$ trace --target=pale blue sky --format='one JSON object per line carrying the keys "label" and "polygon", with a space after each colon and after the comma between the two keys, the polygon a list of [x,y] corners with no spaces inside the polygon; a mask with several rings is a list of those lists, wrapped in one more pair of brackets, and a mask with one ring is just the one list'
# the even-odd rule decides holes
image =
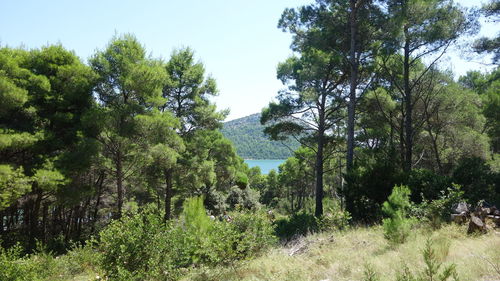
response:
{"label": "pale blue sky", "polygon": [[[283,10],[287,7],[295,7],[314,2],[310,0],[254,0],[250,1],[230,0],[160,0],[156,1],[98,0],[77,1],[71,0],[38,1],[34,0],[0,0],[0,44],[13,47],[24,46],[28,48],[34,48],[53,43],[60,43],[68,49],[72,50],[85,61],[98,49],[103,49],[114,34],[133,33],[153,56],[167,59],[174,48],[189,46],[195,50],[197,58],[203,62],[207,70],[217,81],[220,94],[215,100],[219,108],[231,108],[228,120],[258,112],[271,101],[282,86],[276,79],[276,65],[291,54],[289,47],[291,37],[277,28],[277,22]],[[444,59],[444,65],[460,75],[468,70],[482,67],[477,63],[467,63],[459,58],[459,55],[452,55],[448,60]],[[457,1],[467,6],[480,3],[473,0]],[[483,33],[490,33],[499,29],[490,25]]]}

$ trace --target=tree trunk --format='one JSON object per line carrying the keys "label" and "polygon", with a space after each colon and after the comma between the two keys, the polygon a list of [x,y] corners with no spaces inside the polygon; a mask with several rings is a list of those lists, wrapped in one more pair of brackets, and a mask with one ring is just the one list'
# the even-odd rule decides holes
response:
{"label": "tree trunk", "polygon": [[442,174],[443,174],[443,169],[441,161],[439,154],[439,149],[437,143],[437,138],[438,136],[433,134],[431,128],[429,124],[427,129],[431,139],[436,161],[438,168],[439,173]]}
{"label": "tree trunk", "polygon": [[355,117],[356,95],[357,84],[358,74],[358,66],[356,58],[356,46],[357,24],[357,9],[356,4],[357,0],[350,0],[350,75],[350,90],[348,108],[347,136],[347,145],[346,166],[347,172],[351,171],[353,165],[354,147],[354,137]]}
{"label": "tree trunk", "polygon": [[43,205],[42,214],[42,220],[41,235],[42,241],[45,243],[47,243],[48,239],[47,231],[48,219],[48,209],[49,205],[48,203],[44,203]]}
{"label": "tree trunk", "polygon": [[165,190],[165,208],[164,221],[166,222],[171,219],[171,203],[173,187],[173,180],[172,182],[173,174],[172,169],[165,169],[164,171],[166,187]]}
{"label": "tree trunk", "polygon": [[116,218],[120,219],[122,215],[123,199],[123,173],[122,168],[123,170],[122,163],[122,157],[121,150],[118,150],[116,158],[116,170],[117,190],[117,211]]}
{"label": "tree trunk", "polygon": [[323,153],[324,145],[325,123],[325,106],[326,96],[324,93],[322,96],[322,100],[319,112],[318,137],[317,147],[315,168],[316,172],[316,199],[315,216],[320,218],[323,214],[323,206],[322,202],[323,198]]}
{"label": "tree trunk", "polygon": [[29,248],[33,250],[36,246],[36,241],[39,236],[38,218],[42,199],[42,190],[36,186],[36,182],[33,186],[34,193],[33,196],[35,196],[34,201],[33,200],[31,205],[30,203],[31,208],[28,209],[30,209],[30,213],[29,218],[30,216],[29,225]]}
{"label": "tree trunk", "polygon": [[93,213],[92,221],[91,226],[91,232],[93,235],[95,228],[95,226],[97,222],[98,218],[98,212],[101,200],[101,197],[103,185],[105,179],[105,175],[104,171],[102,171],[97,182],[97,190],[96,201]]}
{"label": "tree trunk", "polygon": [[323,196],[323,157],[324,135],[323,137],[324,132],[320,132],[319,136],[318,137],[318,150],[316,156],[316,166],[315,164],[316,172],[316,201],[315,216],[318,217],[322,216],[323,212],[323,206],[322,202]]}
{"label": "tree trunk", "polygon": [[412,167],[412,159],[413,139],[412,108],[413,110],[412,99],[412,95],[410,85],[409,77],[410,67],[409,63],[410,55],[410,41],[408,37],[408,28],[405,24],[404,31],[405,36],[404,55],[404,62],[403,71],[404,87],[405,113],[405,135],[406,147],[404,170],[407,172],[411,171]]}

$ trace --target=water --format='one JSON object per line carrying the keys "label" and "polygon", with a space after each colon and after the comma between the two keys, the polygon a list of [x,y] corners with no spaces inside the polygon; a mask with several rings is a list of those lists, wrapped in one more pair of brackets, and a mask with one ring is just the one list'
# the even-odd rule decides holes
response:
{"label": "water", "polygon": [[264,159],[252,160],[246,159],[245,162],[249,167],[253,167],[257,166],[260,167],[262,175],[263,174],[267,174],[269,173],[271,169],[276,169],[274,170],[278,171],[278,166],[286,161],[287,160],[281,159]]}

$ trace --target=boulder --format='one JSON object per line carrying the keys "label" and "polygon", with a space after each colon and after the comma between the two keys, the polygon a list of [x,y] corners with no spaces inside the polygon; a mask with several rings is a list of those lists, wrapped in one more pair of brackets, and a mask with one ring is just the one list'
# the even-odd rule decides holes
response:
{"label": "boulder", "polygon": [[467,233],[470,234],[478,232],[481,233],[486,233],[487,231],[486,225],[479,217],[472,215],[470,219]]}

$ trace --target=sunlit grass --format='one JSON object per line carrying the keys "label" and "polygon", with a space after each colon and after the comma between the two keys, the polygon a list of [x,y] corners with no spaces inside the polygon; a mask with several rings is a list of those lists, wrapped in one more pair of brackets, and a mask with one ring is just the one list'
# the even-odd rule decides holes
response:
{"label": "sunlit grass", "polygon": [[388,243],[384,238],[381,227],[357,228],[342,232],[316,234],[303,238],[300,244],[307,245],[302,253],[290,257],[290,247],[284,246],[279,247],[256,259],[239,263],[231,267],[210,269],[204,268],[193,271],[185,280],[333,280],[363,280],[365,270],[368,266],[378,273],[380,280],[395,280],[396,273],[402,269],[405,263],[415,273],[419,272],[425,267],[421,252],[427,240],[431,237],[438,258],[445,266],[455,262],[460,280],[500,280],[500,272],[495,271],[500,268],[500,233],[493,231],[486,235],[480,236],[466,236],[466,228],[454,225],[448,225],[437,231],[422,229],[413,231],[406,243],[394,246]]}

